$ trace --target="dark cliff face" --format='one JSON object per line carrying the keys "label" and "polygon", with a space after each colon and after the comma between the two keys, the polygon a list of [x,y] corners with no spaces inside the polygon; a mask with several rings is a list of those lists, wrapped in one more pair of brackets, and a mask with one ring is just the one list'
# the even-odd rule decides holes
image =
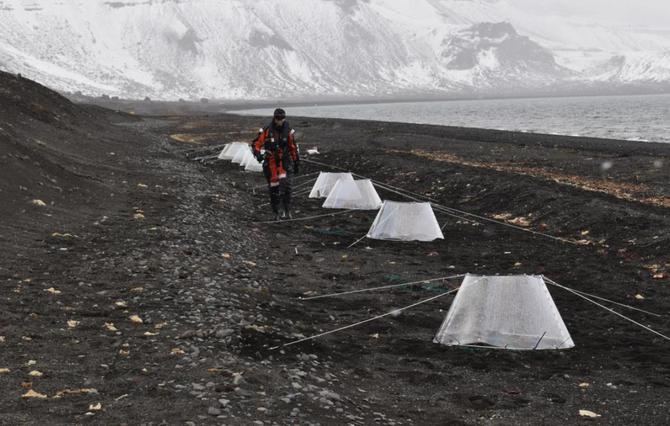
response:
{"label": "dark cliff face", "polygon": [[508,69],[526,69],[551,75],[558,75],[567,73],[556,63],[552,52],[525,36],[519,35],[511,24],[504,22],[499,23],[480,23],[458,33],[445,41],[442,56],[446,61],[446,65],[449,69],[460,70],[467,70],[475,67],[480,64],[482,55],[487,55],[497,61],[501,71]]}

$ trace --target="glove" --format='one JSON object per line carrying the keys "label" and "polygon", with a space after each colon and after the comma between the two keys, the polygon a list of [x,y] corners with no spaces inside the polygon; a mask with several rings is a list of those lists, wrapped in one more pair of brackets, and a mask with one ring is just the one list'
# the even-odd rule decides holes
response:
{"label": "glove", "polygon": [[262,154],[260,152],[256,152],[255,155],[256,160],[260,163],[262,163],[264,159]]}

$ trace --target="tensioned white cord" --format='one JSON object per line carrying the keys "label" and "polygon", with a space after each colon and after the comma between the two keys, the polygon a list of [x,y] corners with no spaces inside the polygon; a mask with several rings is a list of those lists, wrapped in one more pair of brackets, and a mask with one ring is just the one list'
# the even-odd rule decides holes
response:
{"label": "tensioned white cord", "polygon": [[580,297],[604,309],[609,312],[614,314],[648,331],[661,337],[666,340],[670,341],[670,337],[669,337],[646,326],[638,322],[603,305],[581,294],[576,291],[562,285],[552,280],[545,276],[542,277],[547,280],[546,281],[553,285],[563,289]]}
{"label": "tensioned white cord", "polygon": [[349,248],[350,248],[354,246],[367,237],[367,233],[361,237],[348,246],[346,247]]}
{"label": "tensioned white cord", "polygon": [[[365,179],[369,179],[374,183],[383,188],[390,191],[392,188],[398,194],[419,202],[419,200],[410,196],[413,195],[420,197],[431,202],[432,205],[444,209],[443,213],[452,215],[464,220],[470,220],[461,216],[455,215],[455,212],[466,215],[521,231],[548,238],[558,241],[574,245],[579,245],[578,243],[564,238],[551,235],[510,224],[493,219],[439,204],[435,200],[430,197],[412,192],[404,189],[392,186],[388,184],[379,182],[373,179],[352,172],[352,175]],[[343,168],[311,160],[305,160],[305,161],[341,170],[347,170]]]}
{"label": "tensioned white cord", "polygon": [[269,221],[253,222],[260,224],[280,224],[289,222],[304,221],[318,218],[331,216],[359,211],[362,210],[341,210],[343,211],[332,212],[332,213],[310,216],[284,220],[276,221]]}
{"label": "tensioned white cord", "polygon": [[[317,178],[313,178],[291,188],[291,195],[294,196],[300,196],[310,192],[312,188],[303,189],[299,191],[294,191],[298,188],[307,184],[313,183],[316,179]],[[257,206],[257,208],[262,208],[271,204],[267,202]],[[255,192],[255,187],[251,189]],[[267,187],[267,185],[264,186]]]}
{"label": "tensioned white cord", "polygon": [[219,150],[226,146],[228,144],[223,144],[221,145],[211,145],[199,148],[191,148],[183,150],[175,150],[174,153],[178,155],[187,154],[195,152],[206,151],[212,151]]}
{"label": "tensioned white cord", "polygon": [[[322,172],[318,171],[320,172],[315,172],[303,175],[293,176],[293,180],[296,181],[296,180],[311,176]],[[262,184],[264,185],[258,185],[251,188],[253,189],[258,189],[267,187],[267,184]]]}
{"label": "tensioned white cord", "polygon": [[[431,206],[440,213],[460,219],[468,222],[475,223],[479,223],[475,220],[466,218],[461,215],[456,214],[449,210],[450,208],[431,202]],[[387,191],[392,192],[405,197],[414,201],[422,202],[422,200],[393,189],[387,186],[376,181],[374,181],[374,185]]]}
{"label": "tensioned white cord", "polygon": [[[296,197],[309,193],[311,190],[311,188],[308,188],[308,189],[295,192],[291,191],[291,196],[295,196]],[[265,203],[261,204],[256,207],[257,208],[259,209],[269,205],[271,204],[268,202]]]}
{"label": "tensioned white cord", "polygon": [[308,177],[319,174],[322,172],[320,171],[316,171],[318,172],[314,172],[306,174],[300,174],[296,176],[294,174],[293,179],[296,180],[300,180],[306,178],[304,177]]}
{"label": "tensioned white cord", "polygon": [[348,329],[366,323],[391,315],[394,315],[400,312],[450,294],[457,291],[460,287],[440,294],[405,307],[393,310],[384,314],[380,315],[352,324],[305,338],[300,339],[281,345],[270,348],[270,350],[275,350],[284,347],[315,339],[327,335]]}
{"label": "tensioned white cord", "polygon": [[[574,245],[579,245],[575,242],[561,237],[558,237],[518,226],[486,217],[445,206],[435,202],[429,197],[423,196],[425,199],[430,201],[433,208],[445,214],[464,220],[476,223],[476,221],[464,217],[455,213],[463,214],[474,217],[481,220],[494,223],[514,229],[552,239]],[[420,194],[416,194],[401,188],[396,188],[387,184],[380,184],[376,181],[372,181],[378,186],[384,189],[406,197],[416,201],[422,201],[399,191],[403,191],[415,195],[421,196]]]}
{"label": "tensioned white cord", "polygon": [[[346,247],[349,248],[350,248],[357,244],[365,238],[366,238],[368,234],[366,232],[366,234],[348,246]],[[380,226],[384,224],[394,216],[392,214],[388,214],[386,218],[376,226]],[[374,221],[373,224],[374,226]]]}
{"label": "tensioned white cord", "polygon": [[312,191],[312,187],[307,187],[309,188],[304,188],[298,191],[294,192],[292,190],[292,197],[293,195],[297,196],[301,196],[307,194],[308,194]]}
{"label": "tensioned white cord", "polygon": [[[301,188],[304,186],[309,185],[314,183],[318,178],[312,178],[295,185],[292,186],[292,190],[294,189]],[[311,188],[310,189],[311,191]]]}
{"label": "tensioned white cord", "polygon": [[598,296],[581,291],[580,290],[572,289],[574,291],[583,295],[596,299],[608,302],[616,305],[647,314],[658,317],[662,317],[663,315],[655,313],[645,310],[629,305],[618,302],[611,300]]}
{"label": "tensioned white cord", "polygon": [[418,285],[431,282],[450,279],[457,278],[465,276],[465,274],[455,275],[449,276],[410,282],[398,284],[395,284],[377,287],[361,289],[349,291],[316,296],[308,297],[299,297],[300,300],[312,300],[324,298],[335,297],[345,295],[365,292],[386,289],[396,288],[405,286]]}

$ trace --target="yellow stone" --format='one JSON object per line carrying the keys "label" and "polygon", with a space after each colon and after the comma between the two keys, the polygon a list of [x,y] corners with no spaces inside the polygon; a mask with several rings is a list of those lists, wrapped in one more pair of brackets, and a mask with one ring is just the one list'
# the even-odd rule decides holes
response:
{"label": "yellow stone", "polygon": [[47,395],[39,393],[31,389],[26,393],[27,394],[22,395],[22,398],[26,399],[30,398],[41,399],[46,399],[47,397]]}

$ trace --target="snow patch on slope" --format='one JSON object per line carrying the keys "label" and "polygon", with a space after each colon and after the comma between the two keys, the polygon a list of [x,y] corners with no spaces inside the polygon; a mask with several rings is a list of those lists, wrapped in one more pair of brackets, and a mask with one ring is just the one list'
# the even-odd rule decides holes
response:
{"label": "snow patch on slope", "polygon": [[387,94],[512,91],[554,86],[563,80],[581,84],[597,82],[617,84],[669,82],[667,53],[670,49],[670,29],[626,28],[551,15],[534,17],[512,0],[282,0],[258,0],[251,2],[236,0],[34,0],[1,0],[0,5],[0,69],[19,72],[61,90],[139,98],[147,96],[158,99],[245,98],[342,94],[351,96]]}

